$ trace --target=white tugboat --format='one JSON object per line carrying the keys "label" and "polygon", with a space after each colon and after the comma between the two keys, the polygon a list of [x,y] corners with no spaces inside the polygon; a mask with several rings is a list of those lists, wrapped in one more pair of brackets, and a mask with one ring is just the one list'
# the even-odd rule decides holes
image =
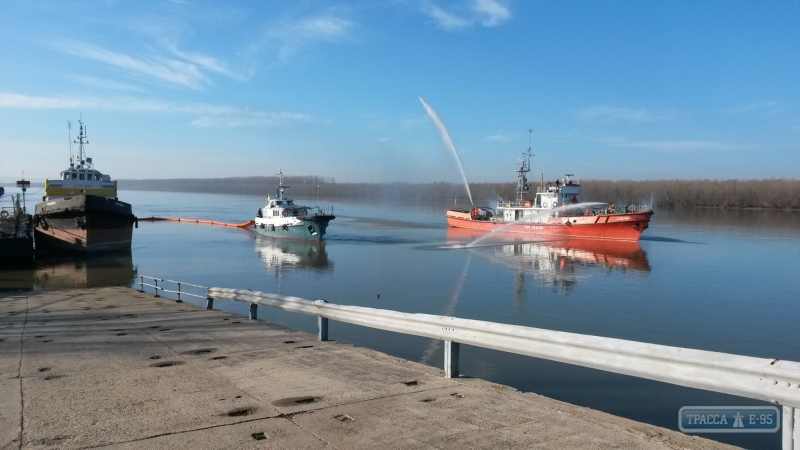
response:
{"label": "white tugboat", "polygon": [[289,187],[283,184],[283,173],[279,170],[279,184],[277,190],[277,197],[273,199],[268,199],[268,204],[258,210],[257,216],[254,220],[256,231],[267,236],[278,238],[317,241],[322,240],[329,222],[335,218],[332,207],[329,209],[296,205],[293,200],[284,196],[284,190]]}

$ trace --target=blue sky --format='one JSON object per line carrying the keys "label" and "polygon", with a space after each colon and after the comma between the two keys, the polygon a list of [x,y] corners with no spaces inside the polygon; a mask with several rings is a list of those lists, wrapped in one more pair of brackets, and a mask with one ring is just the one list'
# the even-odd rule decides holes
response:
{"label": "blue sky", "polygon": [[281,167],[286,174],[332,176],[338,181],[460,181],[460,174],[418,98],[423,97],[445,123],[470,181],[513,181],[515,162],[528,144],[529,128],[534,152],[533,171],[551,178],[570,172],[584,178],[631,179],[799,177],[800,166],[800,2],[714,2],[430,0],[358,1],[81,1],[35,2],[8,0],[0,11],[0,179],[55,177],[69,162],[67,119],[76,122],[81,114],[88,127],[91,153],[99,170],[118,178],[158,178],[272,175]]}

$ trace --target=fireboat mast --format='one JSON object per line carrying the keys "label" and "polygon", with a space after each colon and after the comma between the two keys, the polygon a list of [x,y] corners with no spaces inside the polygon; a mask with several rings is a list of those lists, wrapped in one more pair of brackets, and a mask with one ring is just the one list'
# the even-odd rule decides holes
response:
{"label": "fireboat mast", "polygon": [[523,153],[523,157],[520,161],[520,166],[517,171],[518,177],[517,196],[516,200],[518,203],[523,201],[525,193],[529,190],[526,174],[530,172],[531,156],[532,158],[531,137],[532,129],[529,129],[529,146]]}

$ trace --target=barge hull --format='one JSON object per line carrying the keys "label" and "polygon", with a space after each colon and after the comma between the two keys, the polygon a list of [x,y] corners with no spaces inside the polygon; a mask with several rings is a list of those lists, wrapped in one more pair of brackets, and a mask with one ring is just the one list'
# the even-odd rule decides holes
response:
{"label": "barge hull", "polygon": [[35,225],[35,238],[37,250],[66,250],[87,253],[104,252],[131,249],[132,232],[136,219],[132,214],[130,204],[103,197],[83,195],[39,203],[36,208]]}

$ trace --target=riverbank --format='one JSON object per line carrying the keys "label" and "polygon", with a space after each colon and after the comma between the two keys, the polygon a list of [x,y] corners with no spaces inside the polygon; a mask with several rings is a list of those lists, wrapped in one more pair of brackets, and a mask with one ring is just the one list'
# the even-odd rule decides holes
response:
{"label": "riverbank", "polygon": [[314,336],[217,310],[211,311],[121,287],[3,295],[0,299],[0,448],[356,448],[731,448],[724,445],[476,379],[445,379],[441,370],[338,342],[318,342]]}
{"label": "riverbank", "polygon": [[[726,180],[613,180],[581,179],[581,197],[582,201],[612,202],[618,204],[649,204],[662,208],[711,208],[800,210],[800,179]],[[352,200],[373,200],[406,202],[418,200],[452,202],[457,198],[465,204],[468,200],[463,185],[443,182],[427,183],[338,183],[329,178],[301,177],[286,177],[286,183],[292,187],[290,194],[298,198],[316,198]],[[277,182],[277,177],[238,177],[234,178],[198,179],[120,180],[120,189],[209,193],[245,194],[263,196],[273,192]],[[516,183],[469,183],[472,196],[476,204],[493,205],[498,198],[513,199],[516,195]],[[531,188],[535,190],[538,180],[530,180]]]}

